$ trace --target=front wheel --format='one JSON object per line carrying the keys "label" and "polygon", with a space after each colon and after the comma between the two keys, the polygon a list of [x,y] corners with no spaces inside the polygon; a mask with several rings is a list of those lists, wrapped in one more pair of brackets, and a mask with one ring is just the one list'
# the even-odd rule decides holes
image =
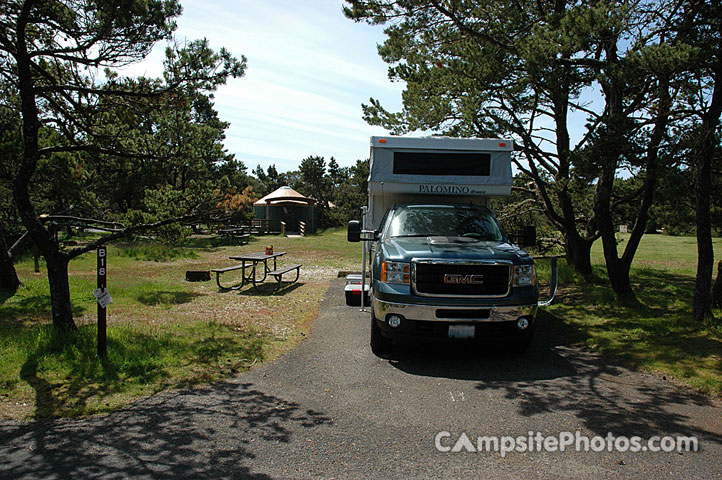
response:
{"label": "front wheel", "polygon": [[376,356],[383,357],[389,356],[392,350],[392,343],[391,339],[384,337],[381,330],[377,324],[377,320],[372,311],[371,320],[371,325],[370,346],[372,351]]}

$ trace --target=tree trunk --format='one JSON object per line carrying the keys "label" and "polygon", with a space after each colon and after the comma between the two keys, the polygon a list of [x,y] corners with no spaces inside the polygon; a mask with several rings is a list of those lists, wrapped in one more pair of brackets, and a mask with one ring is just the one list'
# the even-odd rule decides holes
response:
{"label": "tree trunk", "polygon": [[627,147],[627,131],[628,117],[624,110],[624,97],[625,81],[617,70],[619,59],[617,53],[617,38],[610,38],[604,47],[607,58],[607,78],[603,85],[606,102],[605,132],[600,145],[600,159],[602,163],[594,198],[594,210],[603,246],[605,262],[612,289],[619,300],[636,302],[636,297],[631,287],[629,275],[631,259],[627,263],[620,259],[618,253],[616,235],[612,213],[613,203],[613,191],[617,167]]}
{"label": "tree trunk", "polygon": [[[76,328],[73,318],[71,305],[68,272],[69,257],[60,250],[53,234],[46,229],[38,220],[27,198],[23,198],[22,192],[17,184],[15,190],[16,204],[23,222],[30,232],[33,240],[38,247],[46,262],[50,291],[53,326],[58,329],[68,330]],[[24,193],[28,193],[26,188]]]}
{"label": "tree trunk", "polygon": [[[597,184],[594,201],[594,209],[603,245],[603,254],[610,284],[618,299],[625,301],[632,301],[636,300],[629,278],[629,265],[621,261],[618,255],[616,235],[611,209],[612,205],[612,195],[617,164],[617,150],[608,147],[609,152],[602,168]],[[614,131],[610,136],[612,146],[619,146]]]}
{"label": "tree trunk", "polygon": [[5,239],[5,235],[3,223],[0,220],[0,289],[8,290],[15,292],[20,285],[20,281],[19,280]]}
{"label": "tree trunk", "polygon": [[[581,236],[577,230],[576,216],[573,202],[568,190],[564,187],[558,191],[557,198],[562,212],[563,220],[562,224],[565,241],[567,263],[573,266],[575,272],[586,277],[592,275],[591,258],[591,248],[593,241]],[[555,87],[553,95],[557,150],[559,158],[559,167],[556,179],[557,183],[567,185],[569,180],[571,160],[570,147],[570,137],[568,129],[568,116],[570,89],[569,83],[569,74]],[[561,10],[567,8],[562,6]]]}
{"label": "tree trunk", "polygon": [[619,300],[630,302],[636,302],[637,298],[631,286],[630,275],[630,266],[618,258],[616,247],[610,256],[605,250],[605,258],[609,280],[613,290]]}
{"label": "tree trunk", "polygon": [[636,298],[631,286],[629,275],[631,262],[623,262],[618,255],[616,235],[611,210],[611,198],[616,168],[616,161],[614,165],[610,164],[604,167],[606,171],[600,176],[597,186],[597,191],[595,197],[595,211],[601,236],[606,267],[611,286],[617,297],[621,300],[632,301]]}
{"label": "tree trunk", "polygon": [[68,257],[60,251],[59,246],[52,235],[42,224],[36,212],[29,193],[30,182],[36,169],[39,156],[39,140],[38,135],[40,126],[39,115],[35,99],[31,62],[25,39],[25,30],[30,12],[28,8],[24,8],[17,25],[18,36],[16,48],[16,55],[19,85],[19,94],[21,102],[23,153],[19,167],[13,180],[13,195],[18,212],[33,241],[37,245],[46,261],[50,288],[53,326],[59,329],[72,329],[76,328],[73,320],[68,279]]}
{"label": "tree trunk", "polygon": [[588,276],[592,274],[591,257],[591,249],[593,242],[582,237],[575,230],[565,234],[565,246],[567,263],[572,266],[576,272],[584,276]]}
{"label": "tree trunk", "polygon": [[619,258],[618,254],[616,237],[608,201],[603,201],[606,205],[601,208],[597,211],[602,239],[605,262],[609,280],[612,288],[618,299],[626,301],[636,301],[636,297],[632,289],[629,275],[630,271],[631,261],[626,262]]}
{"label": "tree trunk", "polygon": [[719,261],[717,267],[717,276],[712,292],[711,299],[711,303],[712,307],[718,308],[722,308],[722,261]]}
{"label": "tree trunk", "polygon": [[46,260],[50,290],[53,326],[56,328],[63,329],[76,329],[73,317],[70,294],[68,271],[68,260],[64,254],[60,253],[49,260],[46,256]]}
{"label": "tree trunk", "polygon": [[711,306],[711,292],[714,255],[712,240],[710,210],[711,182],[711,164],[717,140],[716,132],[722,112],[722,59],[717,58],[713,74],[715,84],[713,91],[709,110],[702,117],[702,124],[699,136],[695,144],[693,153],[696,165],[695,191],[696,195],[696,213],[698,256],[697,272],[693,304],[693,316],[696,321],[701,322],[712,317]]}
{"label": "tree trunk", "polygon": [[696,174],[696,232],[698,252],[698,260],[693,305],[693,315],[695,321],[702,322],[712,317],[711,306],[711,294],[714,253],[711,232],[710,203],[711,187],[711,159],[715,135],[714,130],[708,131],[703,124],[699,150],[695,156],[698,163]]}
{"label": "tree trunk", "polygon": [[636,298],[628,294],[632,291],[630,279],[630,270],[632,262],[645,231],[649,217],[648,213],[652,205],[658,178],[659,149],[665,136],[668,126],[671,103],[669,93],[669,80],[665,77],[661,77],[659,81],[659,102],[658,115],[655,121],[653,130],[646,149],[645,173],[644,188],[642,198],[633,227],[621,258],[618,255],[615,241],[613,266],[612,271],[608,269],[613,287],[615,291],[632,300]]}

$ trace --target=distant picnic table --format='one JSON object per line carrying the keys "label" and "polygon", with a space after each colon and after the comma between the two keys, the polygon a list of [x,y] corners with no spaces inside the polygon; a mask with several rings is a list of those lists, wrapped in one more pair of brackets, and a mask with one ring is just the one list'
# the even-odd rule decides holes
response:
{"label": "distant picnic table", "polygon": [[245,233],[246,229],[243,227],[239,227],[237,228],[231,228],[219,229],[218,232],[221,236],[235,239],[239,240],[240,246],[248,243],[251,235],[249,233]]}

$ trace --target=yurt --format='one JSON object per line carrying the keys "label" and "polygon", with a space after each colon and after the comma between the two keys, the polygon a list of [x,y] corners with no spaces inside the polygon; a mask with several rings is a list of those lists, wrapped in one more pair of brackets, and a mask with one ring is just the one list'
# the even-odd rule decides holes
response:
{"label": "yurt", "polygon": [[254,211],[256,219],[279,220],[285,223],[285,228],[286,232],[299,232],[305,230],[305,233],[315,233],[317,225],[317,211],[315,207],[315,201],[302,195],[288,186],[284,186],[265,196],[254,203]]}

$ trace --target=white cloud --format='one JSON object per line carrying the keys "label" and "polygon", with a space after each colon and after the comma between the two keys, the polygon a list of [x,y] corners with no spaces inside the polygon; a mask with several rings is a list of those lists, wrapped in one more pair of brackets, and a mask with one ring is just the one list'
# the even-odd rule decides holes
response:
{"label": "white cloud", "polygon": [[[252,169],[259,163],[264,169],[274,163],[280,172],[296,169],[302,159],[310,155],[334,156],[342,166],[352,165],[357,159],[368,158],[369,136],[384,134],[382,129],[370,126],[362,120],[361,103],[366,103],[370,97],[379,98],[387,108],[399,109],[402,86],[388,82],[385,65],[376,53],[376,45],[384,40],[382,29],[352,22],[342,15],[342,0],[206,0],[187,0],[183,2],[184,13],[178,20],[177,40],[207,38],[213,49],[225,47],[235,56],[245,55],[249,61],[246,75],[240,79],[232,79],[215,93],[216,107],[222,119],[232,123],[226,133],[226,149]],[[158,45],[146,62],[126,68],[125,74],[156,76],[161,74],[164,45]]]}

